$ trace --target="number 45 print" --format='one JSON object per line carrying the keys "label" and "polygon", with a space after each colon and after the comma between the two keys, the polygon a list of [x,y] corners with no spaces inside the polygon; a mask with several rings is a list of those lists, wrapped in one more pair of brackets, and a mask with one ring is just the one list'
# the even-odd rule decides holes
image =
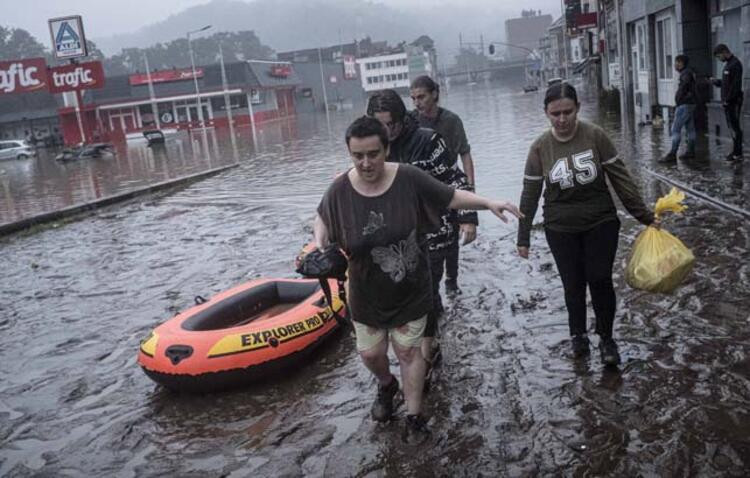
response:
{"label": "number 45 print", "polygon": [[576,186],[575,181],[582,185],[593,182],[597,176],[597,169],[593,159],[594,158],[592,150],[588,150],[584,152],[575,154],[572,157],[573,168],[571,168],[568,157],[558,159],[550,171],[549,176],[550,183],[559,183],[561,189],[566,189]]}

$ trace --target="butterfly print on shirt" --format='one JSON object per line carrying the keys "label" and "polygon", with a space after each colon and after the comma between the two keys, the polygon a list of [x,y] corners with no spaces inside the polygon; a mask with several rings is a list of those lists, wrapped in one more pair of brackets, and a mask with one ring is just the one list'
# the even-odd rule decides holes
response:
{"label": "butterfly print on shirt", "polygon": [[400,240],[397,244],[393,244],[383,247],[374,247],[371,252],[374,262],[379,265],[382,271],[390,275],[391,280],[396,283],[402,282],[409,274],[413,274],[417,270],[420,252],[416,237],[416,228],[410,234],[406,240]]}

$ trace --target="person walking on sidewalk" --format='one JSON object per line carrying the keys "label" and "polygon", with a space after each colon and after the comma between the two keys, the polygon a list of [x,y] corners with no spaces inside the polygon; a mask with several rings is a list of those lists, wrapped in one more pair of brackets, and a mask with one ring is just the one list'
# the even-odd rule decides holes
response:
{"label": "person walking on sidewalk", "polygon": [[[420,126],[432,129],[441,135],[445,140],[454,157],[458,155],[461,159],[463,170],[468,179],[470,190],[474,191],[475,180],[474,171],[474,165],[470,147],[462,121],[459,116],[452,112],[439,106],[439,86],[433,79],[425,74],[414,79],[410,87],[410,93],[415,109],[415,116]],[[459,237],[463,238],[463,246],[472,242],[476,239],[476,225],[471,223],[458,224],[456,215],[452,214],[450,222],[442,227],[450,229],[451,241],[443,243],[446,247],[440,249],[430,250],[433,279],[437,281],[438,288],[445,268],[445,284],[446,292],[455,293],[459,291],[457,282],[459,254]]]}
{"label": "person walking on sidewalk", "polygon": [[696,90],[696,80],[694,72],[689,66],[689,58],[685,55],[678,55],[675,59],[675,69],[679,74],[679,82],[677,91],[675,95],[675,102],[676,106],[671,131],[671,148],[669,153],[659,161],[663,163],[675,163],[683,129],[685,129],[687,138],[687,149],[680,157],[680,159],[690,159],[695,157],[695,144],[696,136],[694,118],[697,97]]}
{"label": "person walking on sidewalk", "polygon": [[726,122],[732,133],[733,149],[731,153],[726,156],[725,160],[730,162],[743,160],[743,133],[741,123],[741,115],[744,97],[743,92],[743,67],[740,61],[725,44],[718,44],[713,51],[715,57],[725,63],[721,79],[711,78],[714,85],[721,88],[721,101],[725,112]]}
{"label": "person walking on sidewalk", "polygon": [[586,322],[586,289],[588,285],[596,319],[596,332],[600,337],[599,345],[601,360],[607,367],[620,364],[620,357],[613,333],[616,299],[612,278],[612,271],[618,244],[620,224],[606,178],[628,211],[643,224],[649,225],[655,222],[654,215],[646,206],[624,163],[611,140],[599,126],[577,119],[580,106],[575,88],[567,83],[557,83],[547,89],[544,101],[544,109],[552,127],[535,140],[530,148],[525,169],[520,207],[523,217],[519,222],[517,245],[519,255],[526,260],[529,256],[530,232],[540,197],[544,190],[544,227],[546,238],[562,280],[574,357],[584,357],[590,353]]}
{"label": "person walking on sidewalk", "polygon": [[405,436],[408,442],[424,440],[430,433],[421,412],[425,365],[421,352],[422,337],[427,323],[426,315],[433,308],[427,246],[426,233],[436,228],[445,209],[488,210],[506,223],[505,211],[520,218],[518,208],[509,202],[492,200],[444,184],[417,167],[386,161],[390,143],[388,131],[380,120],[370,117],[361,117],[353,122],[346,131],[345,138],[353,167],[333,181],[319,204],[314,227],[315,244],[320,250],[332,242],[338,244],[348,257],[349,307],[356,338],[356,347],[364,364],[378,380],[378,392],[371,409],[372,419],[381,422],[389,421],[394,411],[393,399],[400,385],[390,370],[388,355],[389,342],[399,360],[406,404]]}

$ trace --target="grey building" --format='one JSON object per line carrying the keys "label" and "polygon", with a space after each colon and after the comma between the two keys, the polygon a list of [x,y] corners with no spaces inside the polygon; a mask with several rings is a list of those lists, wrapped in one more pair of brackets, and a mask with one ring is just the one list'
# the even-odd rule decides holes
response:
{"label": "grey building", "polygon": [[549,39],[549,48],[545,64],[546,75],[547,79],[556,78],[565,78],[568,70],[572,54],[570,50],[570,44],[564,31],[564,17],[560,17],[551,24],[547,29],[547,36]]}
{"label": "grey building", "polygon": [[[625,116],[637,124],[650,123],[656,115],[669,120],[673,113],[678,76],[674,68],[674,59],[679,54],[687,54],[698,78],[699,88],[708,101],[705,109],[698,109],[696,115],[699,128],[708,126],[711,132],[723,135],[727,134],[720,104],[714,98],[718,98],[718,91],[713,92],[706,79],[721,73],[722,65],[713,59],[712,50],[717,43],[726,43],[745,62],[741,36],[743,3],[750,6],[750,2],[734,1],[691,0],[601,0],[601,27],[600,41],[604,43],[602,74],[602,87],[620,90],[624,96]],[[746,28],[750,27],[750,16],[747,22]]]}
{"label": "grey building", "polygon": [[325,84],[327,98],[330,110],[364,110],[367,97],[357,73],[356,75],[346,74],[344,64],[336,62],[325,62],[321,63],[316,62],[295,62],[294,67],[300,83],[295,92],[295,98],[296,108],[298,113],[318,111],[324,111],[325,107],[323,89],[323,84]]}
{"label": "grey building", "polygon": [[[547,35],[547,29],[552,23],[553,19],[551,15],[543,15],[533,10],[523,11],[520,18],[509,19],[505,21],[505,33],[506,43],[532,50],[538,47],[539,39]],[[528,52],[518,48],[507,48],[507,53],[506,58],[510,61],[520,60],[528,56]]]}

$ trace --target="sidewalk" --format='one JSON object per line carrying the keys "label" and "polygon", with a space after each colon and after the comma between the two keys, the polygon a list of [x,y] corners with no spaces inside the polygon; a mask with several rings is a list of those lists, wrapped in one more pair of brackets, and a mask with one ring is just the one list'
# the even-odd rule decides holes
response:
{"label": "sidewalk", "polygon": [[[725,162],[724,157],[731,148],[731,141],[723,138],[718,138],[699,133],[696,148],[696,157],[688,160],[678,160],[676,164],[667,165],[656,162],[669,151],[670,145],[669,131],[666,124],[662,129],[653,128],[654,139],[649,156],[648,146],[644,143],[641,150],[644,154],[640,162],[640,166],[657,174],[688,186],[698,193],[745,211],[750,218],[750,188],[750,160],[746,146],[745,159],[739,162]],[[685,151],[684,138],[680,151]],[[713,206],[725,210],[718,203]],[[663,135],[660,142],[658,136]]]}

